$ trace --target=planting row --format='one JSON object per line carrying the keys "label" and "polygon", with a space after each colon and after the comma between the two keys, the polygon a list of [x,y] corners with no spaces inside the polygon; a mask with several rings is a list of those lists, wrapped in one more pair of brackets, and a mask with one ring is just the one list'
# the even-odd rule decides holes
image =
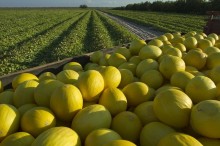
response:
{"label": "planting row", "polygon": [[[129,42],[138,37],[122,26],[111,20],[102,13],[95,10],[63,9],[26,9],[10,10],[4,9],[0,15],[1,20],[0,25],[0,33],[2,34],[0,38],[0,75],[2,75],[44,64],[62,59],[68,57],[70,57],[101,49],[108,48]],[[5,17],[7,10],[9,13],[9,17]]]}

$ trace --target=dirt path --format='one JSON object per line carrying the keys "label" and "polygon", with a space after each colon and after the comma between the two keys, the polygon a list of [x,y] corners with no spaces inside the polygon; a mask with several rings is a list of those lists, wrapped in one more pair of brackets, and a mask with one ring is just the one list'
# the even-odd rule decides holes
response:
{"label": "dirt path", "polygon": [[139,36],[140,39],[144,39],[144,40],[156,37],[161,35],[165,33],[158,31],[157,31],[152,28],[154,27],[148,27],[135,23],[125,20],[119,17],[108,14],[103,12],[103,14],[104,14],[115,21],[122,25],[138,36]]}

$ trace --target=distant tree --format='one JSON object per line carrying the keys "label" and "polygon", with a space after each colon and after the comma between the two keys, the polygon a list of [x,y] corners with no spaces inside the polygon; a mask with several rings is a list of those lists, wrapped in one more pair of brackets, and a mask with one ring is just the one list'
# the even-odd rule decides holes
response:
{"label": "distant tree", "polygon": [[220,10],[220,0],[173,0],[175,1],[167,0],[155,0],[152,2],[148,1],[139,3],[129,4],[127,6],[123,7],[118,7],[114,9],[125,10],[131,10],[150,11],[169,12],[186,13],[201,14],[205,14],[207,10],[208,11],[213,11]]}
{"label": "distant tree", "polygon": [[84,5],[80,5],[80,8],[88,8],[88,7],[85,3]]}

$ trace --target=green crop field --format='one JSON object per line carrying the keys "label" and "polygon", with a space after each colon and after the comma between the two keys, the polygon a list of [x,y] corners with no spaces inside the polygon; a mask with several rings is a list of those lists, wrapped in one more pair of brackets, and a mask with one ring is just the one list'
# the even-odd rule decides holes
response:
{"label": "green crop field", "polygon": [[141,11],[134,11],[116,10],[103,10],[103,11],[113,15],[118,16],[127,20],[135,22],[143,25],[150,26],[154,26],[156,29],[161,30],[167,32],[174,32],[178,31],[180,32],[199,31],[203,31],[203,27],[205,26],[205,16],[201,15],[177,14],[175,13],[151,12]]}
{"label": "green crop field", "polygon": [[[129,30],[109,18],[100,11],[92,9],[50,8],[38,8],[40,9],[28,8],[24,9],[20,8],[21,9],[0,9],[0,76],[3,75],[20,70],[37,66],[62,59],[94,51],[101,49],[108,48],[129,42],[138,37]],[[110,14],[116,15],[139,24],[153,26],[157,29],[166,32],[180,31],[184,32],[192,30],[201,31],[205,23],[204,20],[204,16],[183,15],[151,12],[129,11],[123,11],[109,10],[105,9],[104,11]]]}
{"label": "green crop field", "polygon": [[0,75],[3,75],[12,72],[24,69],[59,60],[64,58],[82,54],[93,51],[114,46],[125,43],[127,43],[137,37],[122,26],[111,20],[96,10],[68,9],[0,9]]}

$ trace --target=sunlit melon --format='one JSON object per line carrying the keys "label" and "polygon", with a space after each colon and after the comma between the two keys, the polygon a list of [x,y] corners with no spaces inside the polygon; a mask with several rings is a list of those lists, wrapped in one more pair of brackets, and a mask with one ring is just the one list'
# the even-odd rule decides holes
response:
{"label": "sunlit melon", "polygon": [[159,120],[166,124],[176,128],[183,128],[188,126],[189,122],[191,109],[193,105],[192,101],[188,95],[187,95],[183,92],[179,90],[173,89],[167,89],[169,90],[165,90],[162,92],[158,93],[154,99],[153,104],[153,108],[156,115]]}
{"label": "sunlit melon", "polygon": [[6,104],[0,104],[0,124],[1,122],[0,127],[0,142],[6,137],[11,134],[16,132],[18,130],[20,122],[20,114],[19,112],[14,106]]}
{"label": "sunlit melon", "polygon": [[79,89],[76,87],[72,85],[68,84],[64,85],[59,87],[52,93],[50,101],[50,107],[56,116],[57,117],[62,121],[71,122],[73,118],[80,109],[82,109],[83,105],[83,100],[82,95]]}
{"label": "sunlit melon", "polygon": [[83,69],[81,64],[77,62],[70,62],[68,63],[63,66],[63,70],[73,70],[77,72],[84,70]]}
{"label": "sunlit melon", "polygon": [[64,70],[60,72],[57,74],[57,80],[58,80],[66,84],[76,84],[76,82],[78,79],[79,75],[76,71],[72,70]]}
{"label": "sunlit melon", "polygon": [[139,52],[141,48],[145,46],[146,44],[147,43],[143,40],[139,40],[137,39],[135,40],[134,40],[130,43],[129,50],[132,55],[138,55]]}
{"label": "sunlit melon", "polygon": [[29,110],[30,111],[25,112],[21,119],[21,127],[22,131],[27,132],[36,137],[43,132],[50,128],[55,127],[56,123],[56,121],[55,117],[50,109],[43,107],[35,107]]}
{"label": "sunlit melon", "polygon": [[112,115],[114,116],[119,113],[123,111],[126,111],[127,107],[127,100],[123,92],[119,89],[114,87],[113,89],[112,87],[110,88],[105,89],[101,95],[99,100],[99,104],[103,105],[104,106],[108,109],[111,114]]}
{"label": "sunlit melon", "polygon": [[148,45],[144,46],[144,47],[140,49],[139,54],[139,55],[142,60],[145,59],[151,58],[152,59],[157,59],[162,53],[161,49],[159,47],[152,45]]}
{"label": "sunlit melon", "polygon": [[116,67],[112,66],[108,66],[106,67],[105,67],[101,69],[100,68],[100,72],[104,80],[104,88],[118,87],[121,81],[121,74],[120,72]]}
{"label": "sunlit melon", "polygon": [[135,82],[131,83],[127,85],[122,89],[124,90],[122,90],[126,97],[128,102],[128,106],[137,106],[137,105],[146,101],[150,100],[150,96],[149,98],[148,93],[149,88],[148,87],[145,83],[139,82]]}
{"label": "sunlit melon", "polygon": [[84,100],[87,101],[91,101],[98,100],[99,96],[103,90],[105,85],[105,83],[102,75],[97,71],[93,70],[90,70],[82,73],[81,74],[78,79],[77,86],[80,90],[82,94]]}
{"label": "sunlit melon", "polygon": [[34,74],[28,73],[22,73],[18,75],[14,78],[13,77],[12,85],[13,89],[16,89],[18,85],[25,81],[31,80],[35,80],[38,81],[37,75],[36,77]]}
{"label": "sunlit melon", "polygon": [[185,62],[180,58],[175,56],[167,55],[165,56],[164,56],[159,65],[159,70],[163,75],[165,78],[170,79],[172,75],[176,72],[180,71],[184,71],[185,69]]}
{"label": "sunlit melon", "polygon": [[111,121],[112,121],[110,112],[102,105],[95,104],[86,107],[79,111],[73,119],[71,127],[73,130],[77,132],[80,137],[81,140],[84,141],[90,132],[91,132],[100,128],[110,128]]}

